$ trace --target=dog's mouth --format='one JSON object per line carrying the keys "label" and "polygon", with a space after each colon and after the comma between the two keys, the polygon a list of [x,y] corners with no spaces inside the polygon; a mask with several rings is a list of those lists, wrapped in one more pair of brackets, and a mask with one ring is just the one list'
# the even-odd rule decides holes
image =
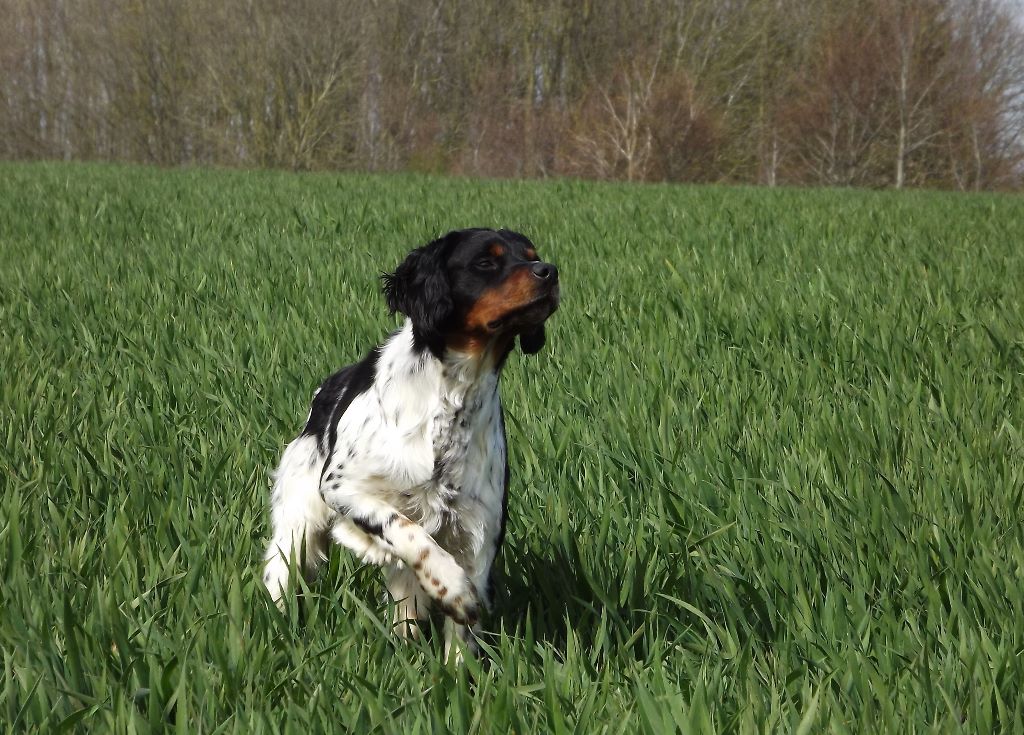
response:
{"label": "dog's mouth", "polygon": [[557,310],[560,298],[558,285],[556,284],[549,292],[530,301],[505,314],[501,317],[487,323],[486,328],[491,331],[497,331],[506,327],[515,327],[536,326],[544,321]]}

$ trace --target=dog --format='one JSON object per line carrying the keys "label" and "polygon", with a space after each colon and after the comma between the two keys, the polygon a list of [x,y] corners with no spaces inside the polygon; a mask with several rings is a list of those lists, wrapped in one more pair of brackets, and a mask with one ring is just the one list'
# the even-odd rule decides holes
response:
{"label": "dog", "polygon": [[347,547],[365,562],[384,567],[386,587],[394,603],[394,626],[401,636],[419,636],[419,624],[436,605],[444,614],[445,657],[475,651],[481,609],[489,609],[493,593],[491,570],[505,535],[509,468],[498,376],[517,339],[523,353],[535,354],[545,345],[545,321],[559,306],[558,269],[540,260],[533,242],[517,232],[476,228],[454,231],[412,251],[393,273],[381,276],[388,309],[406,316],[405,324],[361,361],[331,374],[315,392],[303,432],[287,446],[274,476],[270,511],[272,534],[265,556],[263,582],[280,607],[294,567],[310,578],[325,557],[329,540]]}

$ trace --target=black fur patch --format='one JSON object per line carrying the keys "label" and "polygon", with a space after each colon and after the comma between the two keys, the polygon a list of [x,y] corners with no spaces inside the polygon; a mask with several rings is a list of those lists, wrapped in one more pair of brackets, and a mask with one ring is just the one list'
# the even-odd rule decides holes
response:
{"label": "black fur patch", "polygon": [[399,513],[391,513],[383,523],[378,523],[356,516],[349,516],[355,525],[368,534],[380,537],[383,536],[384,529],[394,524],[399,518]]}
{"label": "black fur patch", "polygon": [[380,348],[376,347],[361,361],[343,368],[326,379],[313,399],[310,416],[301,435],[315,437],[323,455],[327,457],[321,472],[321,484],[330,467],[330,462],[337,439],[337,426],[340,419],[356,397],[369,389],[373,384],[380,352]]}
{"label": "black fur patch", "polygon": [[383,536],[383,525],[360,517],[351,517],[351,519],[356,526],[368,534],[379,537]]}
{"label": "black fur patch", "polygon": [[519,337],[520,349],[526,354],[534,354],[540,351],[543,347],[546,341],[545,329],[542,325],[533,330],[524,332]]}
{"label": "black fur patch", "polygon": [[439,359],[444,351],[444,332],[453,313],[454,305],[446,269],[447,258],[454,246],[469,231],[455,231],[411,252],[393,273],[382,275],[383,289],[386,301],[391,312],[399,312],[409,317],[413,323],[414,350],[428,349]]}

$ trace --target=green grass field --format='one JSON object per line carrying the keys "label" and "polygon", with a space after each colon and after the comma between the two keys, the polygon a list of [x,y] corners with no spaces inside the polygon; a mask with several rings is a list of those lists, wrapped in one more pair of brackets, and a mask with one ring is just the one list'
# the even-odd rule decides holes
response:
{"label": "green grass field", "polygon": [[[1024,200],[1007,196],[477,181],[426,178],[161,170],[113,165],[0,165],[0,723],[13,730],[288,732],[927,732],[1024,730],[1024,437]],[[503,380],[512,462],[509,533],[499,565],[499,602],[485,626],[486,661],[460,669],[441,663],[438,638],[404,646],[387,633],[380,575],[337,548],[300,611],[276,612],[259,582],[270,470],[303,421],[312,390],[326,374],[359,356],[395,326],[378,292],[377,276],[413,247],[448,229],[481,224],[526,232],[562,273],[562,307],[549,324],[547,349],[535,358],[512,357]]]}

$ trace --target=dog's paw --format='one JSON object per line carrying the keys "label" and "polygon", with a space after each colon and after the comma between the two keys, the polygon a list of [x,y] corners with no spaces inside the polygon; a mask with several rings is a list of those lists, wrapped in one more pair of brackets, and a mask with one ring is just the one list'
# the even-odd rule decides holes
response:
{"label": "dog's paw", "polygon": [[460,624],[467,625],[475,624],[479,618],[481,605],[475,589],[461,566],[448,553],[422,554],[416,569],[417,578],[424,591],[435,601],[445,614]]}
{"label": "dog's paw", "polygon": [[469,626],[475,625],[479,620],[481,607],[475,592],[471,588],[467,596],[457,595],[447,600],[441,600],[440,604],[444,612],[458,624]]}

